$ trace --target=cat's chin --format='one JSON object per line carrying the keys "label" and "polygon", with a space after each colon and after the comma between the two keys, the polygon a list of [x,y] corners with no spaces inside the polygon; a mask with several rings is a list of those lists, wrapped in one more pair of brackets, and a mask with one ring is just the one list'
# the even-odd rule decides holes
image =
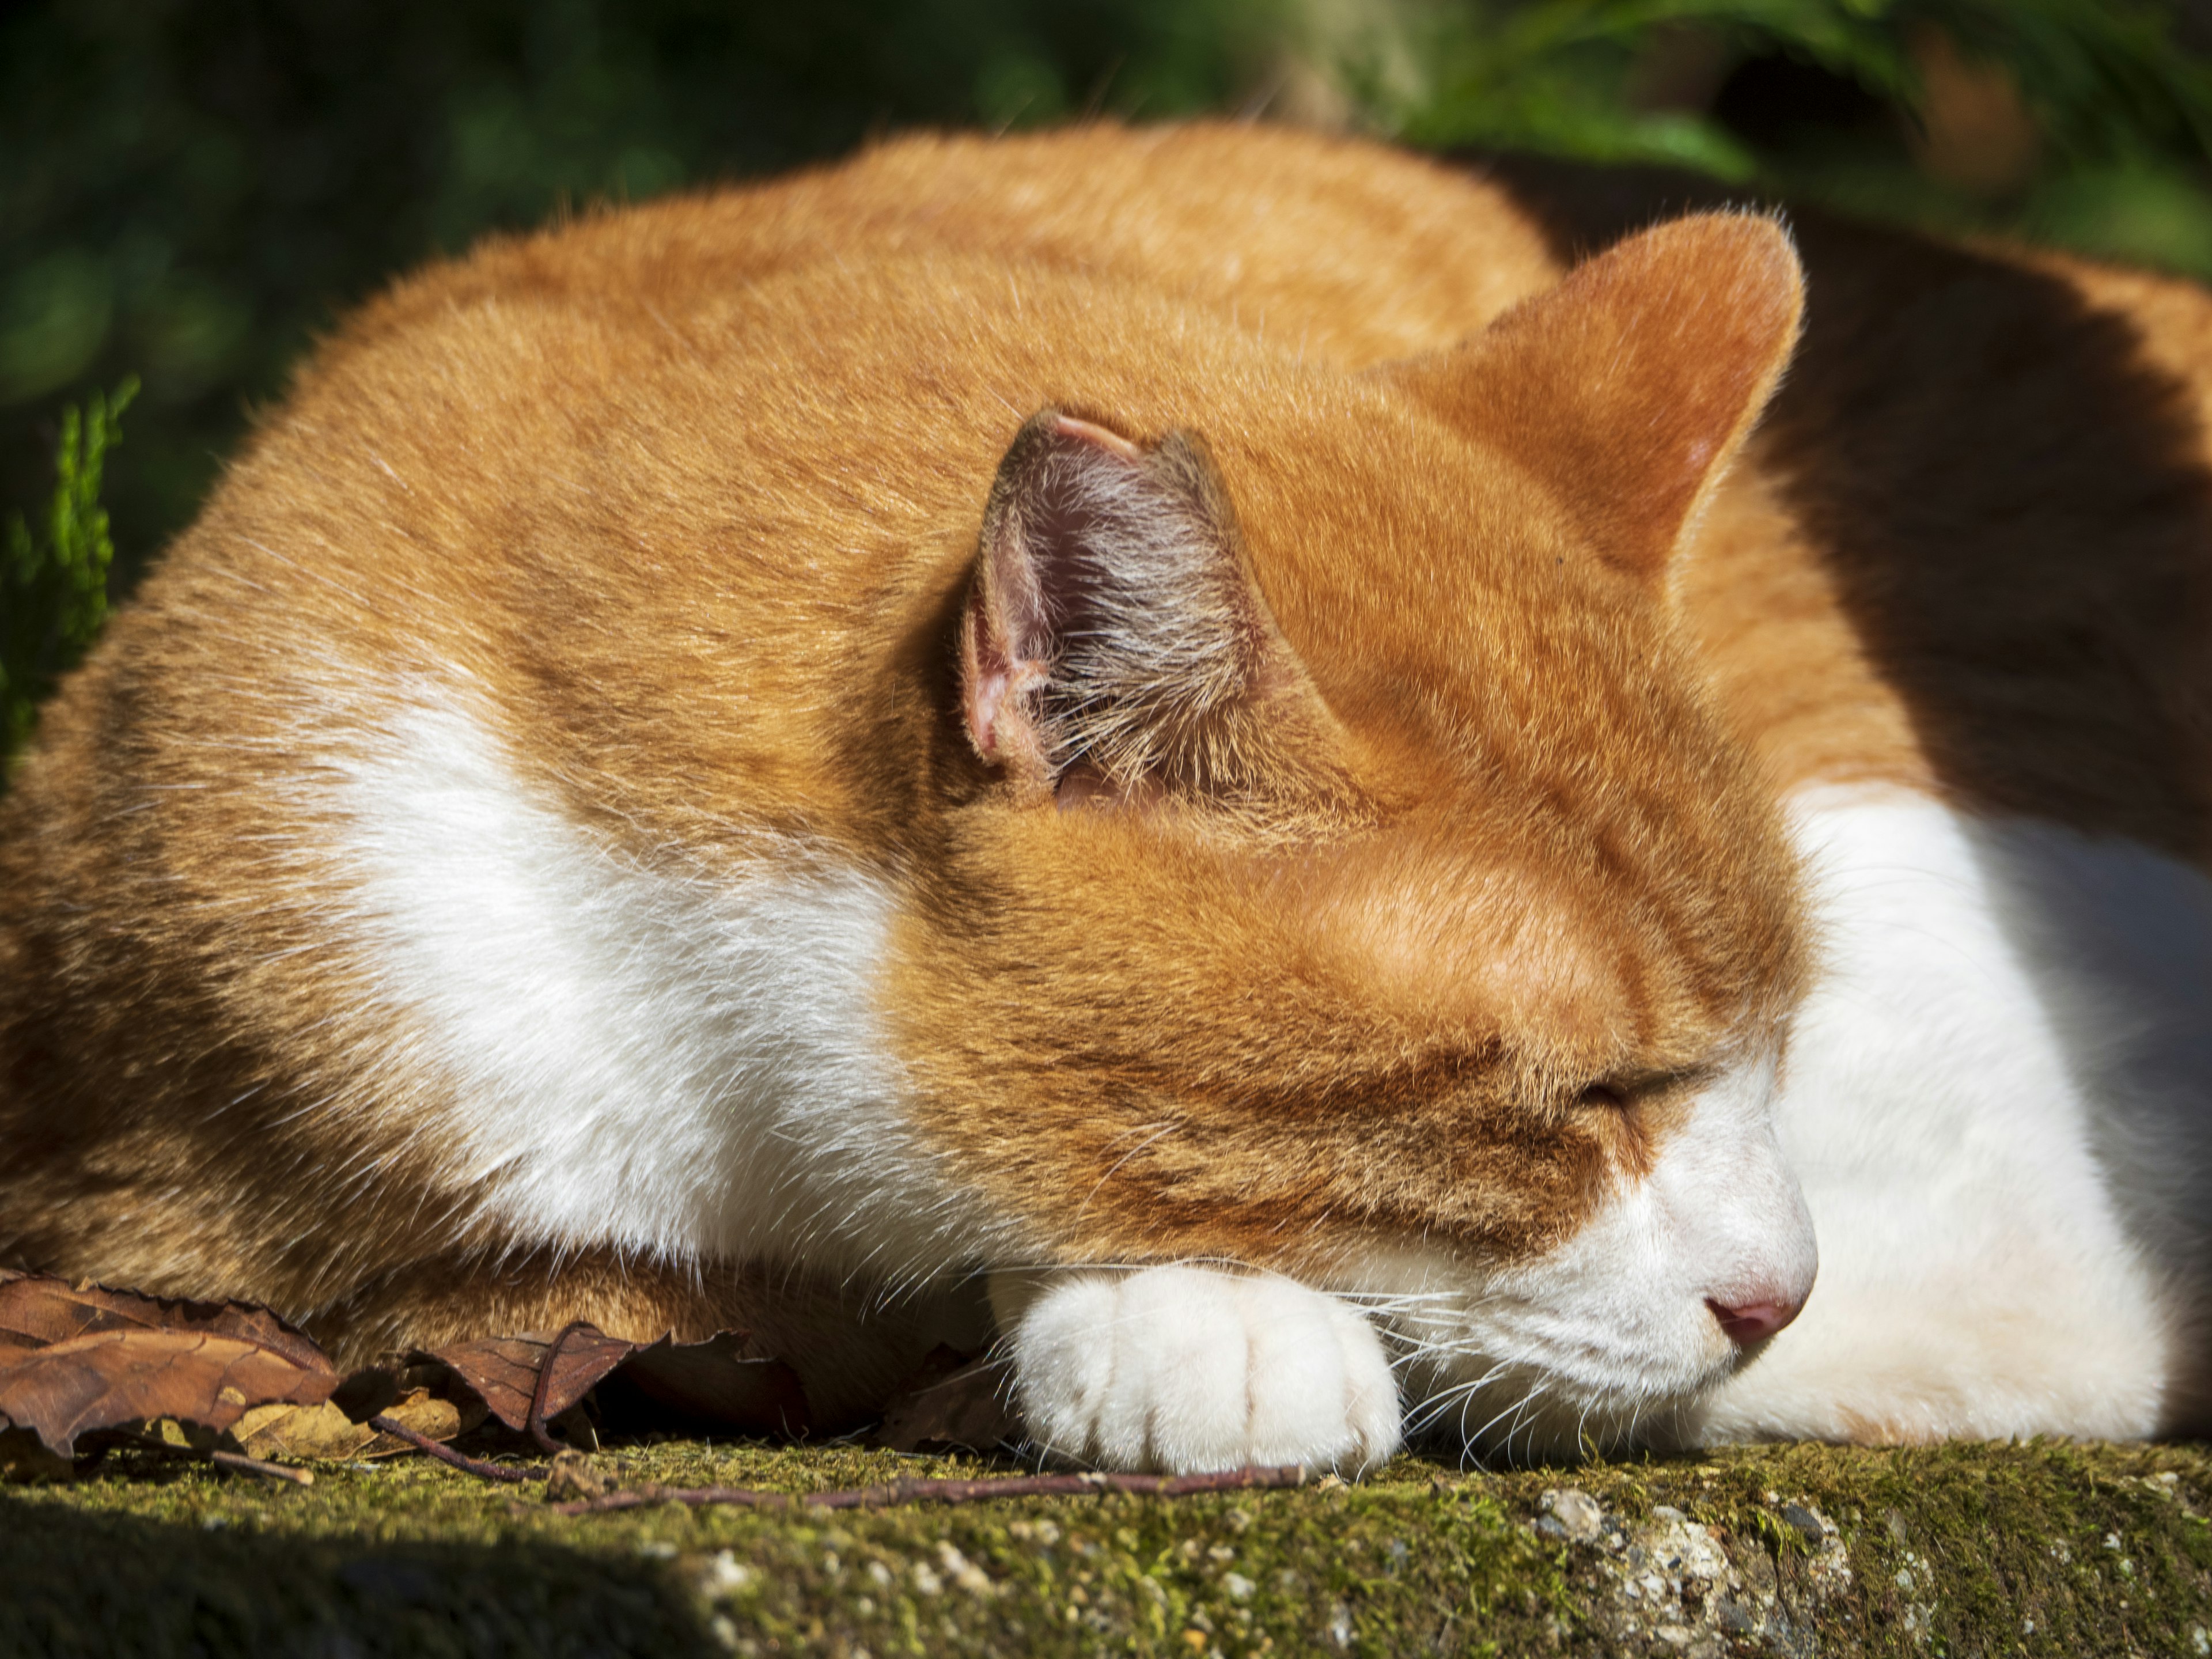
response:
{"label": "cat's chin", "polygon": [[1409,1321],[1401,1313],[1389,1320],[1399,1359],[1406,1438],[1443,1455],[1511,1462],[1569,1461],[1639,1447],[1678,1443],[1705,1396],[1738,1369],[1739,1352],[1711,1353],[1699,1364],[1682,1355],[1662,1361],[1623,1350],[1567,1352],[1541,1341],[1510,1345],[1493,1331],[1487,1340],[1466,1329],[1449,1336],[1433,1316]]}
{"label": "cat's chin", "polygon": [[1751,1357],[1738,1354],[1678,1387],[1652,1386],[1651,1380],[1561,1370],[1530,1359],[1462,1363],[1449,1366],[1423,1363],[1416,1352],[1402,1369],[1406,1441],[1437,1456],[1508,1464],[1568,1462],[1638,1449],[1668,1449],[1701,1443],[1705,1401]]}

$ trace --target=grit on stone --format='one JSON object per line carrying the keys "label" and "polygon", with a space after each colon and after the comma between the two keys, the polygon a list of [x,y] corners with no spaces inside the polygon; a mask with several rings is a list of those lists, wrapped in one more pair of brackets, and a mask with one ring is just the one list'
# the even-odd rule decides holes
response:
{"label": "grit on stone", "polygon": [[[1402,1457],[1370,1481],[1182,1498],[1051,1498],[853,1511],[648,1507],[592,1516],[550,1514],[540,1487],[497,1487],[417,1459],[316,1465],[313,1487],[224,1477],[186,1456],[119,1452],[74,1483],[0,1488],[0,1654],[1146,1654],[1209,1656],[1468,1652],[1648,1656],[2212,1655],[2212,1448],[2040,1444],[1869,1451],[1805,1445],[1492,1474]],[[903,1475],[990,1476],[1012,1466],[865,1449],[664,1440],[597,1454],[597,1474],[620,1486],[734,1484],[793,1492],[870,1484]]]}

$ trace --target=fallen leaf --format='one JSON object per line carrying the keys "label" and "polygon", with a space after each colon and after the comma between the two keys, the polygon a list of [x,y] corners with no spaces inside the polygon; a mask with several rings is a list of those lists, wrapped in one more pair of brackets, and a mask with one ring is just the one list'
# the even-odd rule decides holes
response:
{"label": "fallen leaf", "polygon": [[598,1444],[580,1404],[602,1383],[618,1383],[611,1400],[627,1418],[752,1433],[805,1435],[811,1417],[799,1375],[779,1358],[756,1351],[746,1332],[724,1332],[700,1342],[637,1344],[580,1325],[559,1341],[539,1334],[468,1340],[338,1376],[320,1349],[299,1330],[258,1304],[159,1297],[0,1268],[0,1446],[17,1446],[0,1464],[11,1476],[32,1467],[21,1435],[34,1437],[41,1458],[73,1456],[80,1435],[115,1431],[202,1455],[221,1448],[252,1458],[346,1459],[393,1455],[412,1448],[368,1422],[383,1415],[432,1440],[447,1443],[494,1417],[508,1430],[523,1431],[545,1365],[544,1415],[572,1444]]}
{"label": "fallen leaf", "polygon": [[[525,1429],[541,1370],[552,1349],[550,1334],[465,1341],[414,1357],[447,1366],[504,1425],[512,1430]],[[578,1404],[587,1392],[637,1351],[639,1345],[608,1336],[588,1324],[572,1332],[560,1346],[544,1399],[544,1416],[550,1420]]]}
{"label": "fallen leaf", "polygon": [[271,1402],[312,1406],[325,1400],[340,1380],[326,1357],[311,1340],[266,1310],[250,1304],[152,1297],[0,1268],[0,1430],[28,1430],[56,1457],[73,1457],[78,1435],[172,1419],[216,1434],[228,1429],[252,1407]]}
{"label": "fallen leaf", "polygon": [[0,1358],[0,1427],[30,1428],[54,1454],[72,1456],[79,1434],[170,1417],[217,1431],[228,1429],[253,1405],[274,1401],[313,1405],[326,1398],[339,1381],[326,1362],[313,1367],[254,1340],[196,1330],[107,1329],[31,1350],[13,1350]]}
{"label": "fallen leaf", "polygon": [[288,1358],[302,1369],[330,1369],[329,1358],[311,1340],[264,1306],[246,1302],[155,1297],[88,1283],[76,1285],[52,1276],[0,1268],[0,1364],[5,1364],[10,1352],[46,1347],[81,1336],[117,1330],[198,1332],[243,1340]]}
{"label": "fallen leaf", "polygon": [[[562,1345],[544,1401],[548,1421],[573,1410],[594,1387],[616,1380],[652,1411],[700,1425],[743,1432],[802,1436],[811,1422],[807,1403],[797,1373],[781,1360],[755,1352],[748,1332],[722,1332],[697,1343],[678,1343],[665,1336],[647,1346],[625,1341],[587,1326],[576,1330]],[[540,1367],[550,1348],[550,1336],[532,1335],[462,1343],[413,1357],[444,1366],[507,1427],[524,1429]]]}
{"label": "fallen leaf", "polygon": [[337,1406],[327,1401],[307,1407],[277,1403],[256,1407],[242,1415],[231,1434],[246,1455],[264,1459],[290,1457],[307,1460],[339,1461],[357,1457],[378,1436],[375,1431],[349,1419]]}
{"label": "fallen leaf", "polygon": [[[240,1449],[250,1456],[264,1459],[288,1457],[312,1461],[343,1461],[384,1457],[416,1450],[410,1443],[352,1419],[331,1400],[312,1406],[268,1405],[246,1413],[231,1431]],[[488,1410],[475,1399],[457,1401],[418,1387],[380,1406],[379,1413],[431,1439],[448,1443],[481,1425]]]}
{"label": "fallen leaf", "polygon": [[[488,1414],[487,1408],[475,1400],[453,1400],[423,1387],[410,1389],[380,1413],[425,1437],[442,1442],[450,1441],[482,1425]],[[413,1449],[405,1441],[379,1433],[361,1455],[369,1457],[390,1455]]]}
{"label": "fallen leaf", "polygon": [[1021,1435],[1018,1420],[1002,1395],[1005,1367],[988,1360],[973,1360],[941,1343],[895,1394],[875,1438],[891,1451],[911,1452],[927,1447],[957,1447],[983,1453]]}

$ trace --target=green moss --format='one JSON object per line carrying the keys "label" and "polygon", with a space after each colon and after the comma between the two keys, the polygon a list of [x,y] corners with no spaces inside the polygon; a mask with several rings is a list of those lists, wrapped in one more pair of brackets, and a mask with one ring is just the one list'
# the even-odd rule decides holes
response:
{"label": "green moss", "polygon": [[[1796,1446],[1560,1470],[1472,1474],[1407,1457],[1364,1485],[1162,1501],[1107,1496],[854,1512],[649,1509],[583,1518],[551,1516],[533,1488],[497,1489],[422,1462],[321,1468],[310,1491],[217,1475],[200,1466],[125,1454],[74,1486],[0,1492],[0,1652],[691,1653],[736,1651],[1234,1654],[1581,1651],[1680,1650],[1771,1650],[1903,1653],[2197,1653],[2195,1631],[2212,1627],[2212,1451],[2202,1447],[2116,1448],[2043,1444],[1882,1451]],[[982,1474],[972,1460],[908,1459],[852,1447],[778,1448],[684,1442],[622,1450],[628,1480],[821,1490],[914,1474]],[[1577,1541],[1543,1516],[1547,1490],[1571,1486],[1597,1500],[1607,1531]],[[1660,1540],[1706,1538],[1729,1565],[1704,1589]]]}

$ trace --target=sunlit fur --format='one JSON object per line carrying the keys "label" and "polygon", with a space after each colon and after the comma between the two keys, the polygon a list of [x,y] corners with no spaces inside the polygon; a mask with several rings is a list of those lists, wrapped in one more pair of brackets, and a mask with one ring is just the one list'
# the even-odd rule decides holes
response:
{"label": "sunlit fur", "polygon": [[[1898,686],[1856,646],[1807,520],[1751,433],[1797,337],[1799,267],[1771,219],[1719,213],[1661,227],[1565,275],[1553,228],[1498,186],[1363,144],[1226,125],[1132,134],[1104,126],[1018,141],[913,140],[783,183],[593,217],[410,277],[339,331],[58,701],[0,816],[0,1257],[157,1290],[262,1297],[345,1355],[587,1316],[627,1334],[747,1325],[799,1360],[820,1422],[854,1419],[936,1340],[975,1342],[991,1269],[1019,1398],[1081,1456],[1185,1467],[1282,1446],[1358,1468],[1389,1447],[1365,1384],[1226,1418],[1160,1357],[1213,1331],[1194,1364],[1232,1393],[1278,1326],[1331,1334],[1348,1378],[1395,1366],[1409,1421],[1514,1452],[1699,1430],[1701,1401],[1742,1364],[1707,1301],[1805,1291],[1813,1249],[1766,1112],[1796,1089],[1790,1023],[1826,946],[1784,830],[1784,789],[1834,777],[1937,789]],[[1094,1413],[1069,1321],[1098,1298],[1134,1310],[1130,1389]],[[1167,1407],[1182,1437],[1113,1430]]]}

